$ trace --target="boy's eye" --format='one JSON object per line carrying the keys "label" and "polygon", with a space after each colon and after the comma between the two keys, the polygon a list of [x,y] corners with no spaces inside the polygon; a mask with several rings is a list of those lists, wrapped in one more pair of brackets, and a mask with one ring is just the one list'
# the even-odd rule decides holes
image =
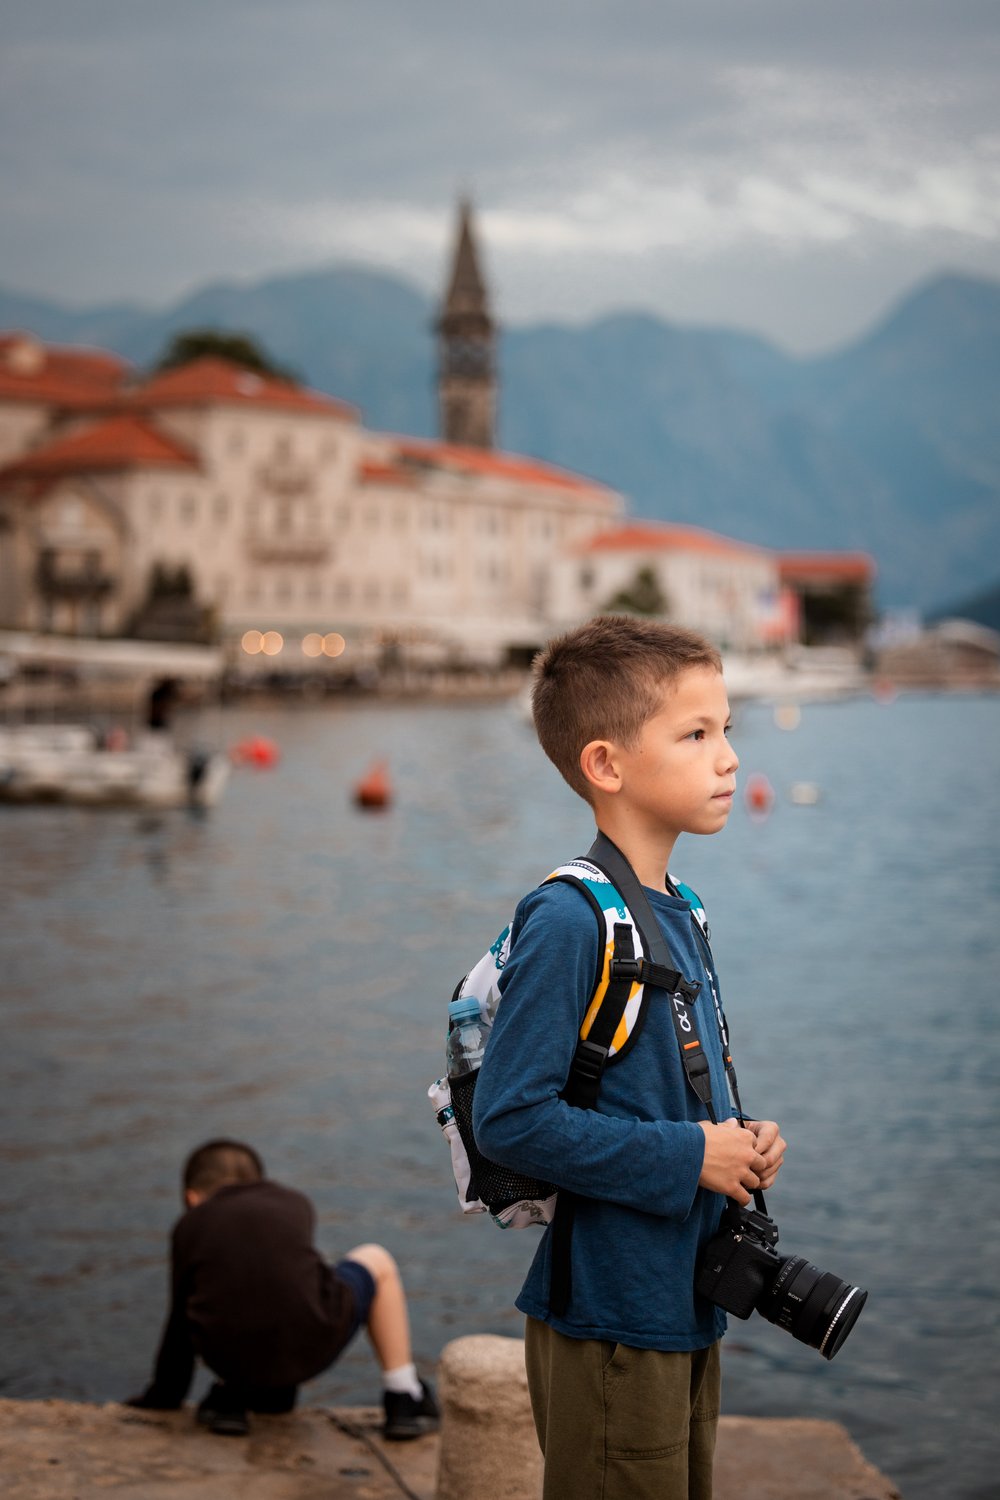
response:
{"label": "boy's eye", "polygon": [[733,727],[732,723],[728,723],[724,729],[724,733],[728,739]]}
{"label": "boy's eye", "polygon": [[702,729],[697,729],[687,737],[697,741],[704,739],[705,731]]}

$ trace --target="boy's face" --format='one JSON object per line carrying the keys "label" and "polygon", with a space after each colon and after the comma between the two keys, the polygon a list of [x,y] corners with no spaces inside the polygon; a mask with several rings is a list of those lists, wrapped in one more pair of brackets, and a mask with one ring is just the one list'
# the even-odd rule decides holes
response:
{"label": "boy's face", "polygon": [[732,806],[738,759],[726,736],[731,717],[723,676],[711,666],[686,669],[665,691],[662,708],[646,722],[636,744],[629,750],[615,749],[621,776],[620,800],[637,827],[659,839],[675,839],[680,833],[709,834],[722,830]]}

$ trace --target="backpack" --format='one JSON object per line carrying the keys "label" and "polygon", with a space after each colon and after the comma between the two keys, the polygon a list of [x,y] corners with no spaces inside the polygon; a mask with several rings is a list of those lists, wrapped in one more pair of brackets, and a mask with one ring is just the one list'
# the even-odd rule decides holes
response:
{"label": "backpack", "polygon": [[[640,1036],[648,1004],[647,985],[665,989],[683,1004],[694,998],[700,987],[666,966],[651,962],[647,942],[618,885],[638,883],[622,854],[601,834],[587,855],[556,868],[542,884],[558,880],[574,885],[588,899],[598,924],[598,965],[591,999],[581,1024],[579,1038],[562,1097],[575,1107],[595,1108],[604,1068],[624,1058]],[[439,1077],[427,1091],[449,1147],[459,1204],[463,1214],[489,1213],[500,1228],[544,1227],[555,1218],[558,1196],[556,1186],[521,1174],[485,1158],[477,1147],[472,1126],[473,1103],[478,1071],[457,1078]],[[510,954],[512,926],[508,924],[483,956],[456,987],[451,999],[476,997],[482,1030],[488,1032],[501,997],[498,981]],[[674,890],[688,903],[695,924],[707,943],[708,931],[700,901],[689,887],[671,882]]]}

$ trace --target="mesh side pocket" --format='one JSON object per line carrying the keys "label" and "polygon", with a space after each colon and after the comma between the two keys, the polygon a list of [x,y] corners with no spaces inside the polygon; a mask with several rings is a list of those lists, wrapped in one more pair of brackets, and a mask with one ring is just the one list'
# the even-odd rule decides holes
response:
{"label": "mesh side pocket", "polygon": [[548,1198],[557,1190],[552,1184],[523,1175],[491,1161],[482,1155],[476,1144],[472,1126],[473,1098],[479,1070],[456,1079],[448,1079],[456,1123],[470,1162],[472,1178],[468,1192],[471,1197],[478,1197],[494,1215],[515,1204],[527,1200]]}

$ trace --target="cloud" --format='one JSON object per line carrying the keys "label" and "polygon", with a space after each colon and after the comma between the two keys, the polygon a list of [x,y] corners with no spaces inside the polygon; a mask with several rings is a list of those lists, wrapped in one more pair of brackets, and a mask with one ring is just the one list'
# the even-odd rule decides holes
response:
{"label": "cloud", "polygon": [[[823,7],[787,0],[705,0],[700,6],[671,0],[508,0],[502,11],[459,6],[456,0],[283,0],[176,0],[169,6],[123,0],[0,1],[6,60],[0,63],[0,267],[8,284],[79,298],[125,294],[165,299],[201,280],[266,274],[332,259],[369,260],[440,288],[458,191],[471,192],[479,210],[485,252],[506,316],[527,317],[570,304],[582,316],[645,292],[659,311],[675,315],[694,284],[705,302],[714,276],[719,309],[733,306],[733,276],[752,263],[760,292],[746,316],[783,301],[792,265],[825,278],[810,304],[844,308],[830,280],[867,265],[881,288],[895,254],[900,274],[932,269],[943,253],[955,264],[1000,270],[1000,156],[996,85],[1000,16],[982,0],[888,0]],[[769,265],[775,292],[762,295]]]}
{"label": "cloud", "polygon": [[1000,237],[1000,148],[993,151],[994,159],[972,164],[961,161],[935,164],[893,174],[893,179],[872,177],[868,182],[825,174],[812,174],[807,187],[817,200],[841,211],[859,233],[869,224],[910,234],[926,231],[944,231],[990,242]]}

